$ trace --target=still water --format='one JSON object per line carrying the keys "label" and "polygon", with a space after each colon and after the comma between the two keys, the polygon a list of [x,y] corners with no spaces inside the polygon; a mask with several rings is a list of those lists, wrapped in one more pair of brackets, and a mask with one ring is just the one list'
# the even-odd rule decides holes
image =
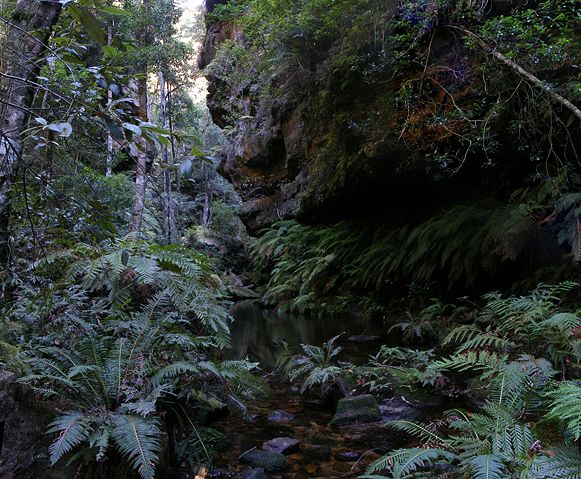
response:
{"label": "still water", "polygon": [[[372,323],[361,318],[350,316],[317,317],[284,313],[262,308],[254,302],[246,301],[235,304],[231,312],[235,321],[231,327],[232,341],[232,347],[227,353],[228,359],[239,359],[247,357],[251,360],[260,362],[263,367],[271,367],[275,362],[280,350],[280,341],[284,340],[293,351],[298,350],[301,344],[308,344],[319,345],[337,335],[342,334],[336,343],[342,346],[344,350],[339,358],[344,360],[365,359],[368,355],[377,351],[380,343],[379,339],[385,339],[387,328],[380,324]],[[348,341],[353,335],[378,336],[378,341],[364,344]]]}

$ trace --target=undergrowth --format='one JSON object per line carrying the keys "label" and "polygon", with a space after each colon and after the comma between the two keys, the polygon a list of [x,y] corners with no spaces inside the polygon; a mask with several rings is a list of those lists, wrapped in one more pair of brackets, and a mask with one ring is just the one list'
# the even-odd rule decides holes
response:
{"label": "undergrowth", "polygon": [[[331,225],[303,225],[293,220],[278,222],[249,243],[250,257],[255,270],[268,278],[264,297],[268,304],[298,312],[326,309],[332,311],[339,301],[347,307],[357,307],[349,297],[349,293],[381,293],[398,284],[414,284],[431,287],[435,292],[444,293],[460,285],[465,288],[487,279],[491,279],[510,264],[518,261],[530,253],[531,244],[544,227],[541,223],[543,208],[525,203],[510,205],[487,201],[454,206],[439,212],[417,224],[404,224],[390,223],[375,227],[360,221],[344,221]],[[520,280],[520,286],[533,286],[546,271],[542,269],[542,258],[531,266],[524,279],[514,274],[513,281]],[[563,221],[558,240],[566,247],[572,244],[568,221]],[[553,268],[553,275],[557,278],[567,270],[567,262],[563,261],[560,267]],[[577,206],[570,206],[563,211],[571,211]],[[374,304],[365,304],[366,308],[373,309]],[[335,304],[328,299],[335,296]]]}

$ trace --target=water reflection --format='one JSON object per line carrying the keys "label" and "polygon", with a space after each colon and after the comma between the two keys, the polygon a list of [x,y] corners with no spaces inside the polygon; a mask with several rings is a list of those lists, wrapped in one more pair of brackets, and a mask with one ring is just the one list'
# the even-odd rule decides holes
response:
{"label": "water reflection", "polygon": [[232,336],[232,347],[227,353],[227,358],[236,359],[247,357],[254,361],[258,361],[265,367],[273,365],[280,350],[280,340],[284,341],[294,350],[298,350],[300,343],[318,345],[338,334],[345,333],[339,342],[345,349],[339,358],[344,360],[363,359],[368,355],[377,351],[379,344],[370,344],[352,343],[347,339],[353,335],[365,335],[385,337],[385,327],[351,316],[316,317],[282,313],[272,310],[261,308],[255,301],[246,301],[235,304],[232,311],[235,321],[231,328]]}

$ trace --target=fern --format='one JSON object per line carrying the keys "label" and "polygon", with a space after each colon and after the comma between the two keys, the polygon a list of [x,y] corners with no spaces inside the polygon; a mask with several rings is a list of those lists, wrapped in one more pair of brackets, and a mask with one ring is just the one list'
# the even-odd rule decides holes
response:
{"label": "fern", "polygon": [[49,446],[49,456],[52,466],[60,459],[89,438],[91,432],[90,419],[80,412],[71,412],[59,417],[49,424],[48,433],[59,433],[59,437]]}
{"label": "fern", "polygon": [[581,386],[570,381],[561,382],[552,390],[547,394],[551,400],[550,409],[547,414],[547,418],[558,421],[564,425],[566,437],[574,441],[579,441],[581,438]]}
{"label": "fern", "polygon": [[485,454],[472,457],[468,462],[469,467],[471,470],[473,479],[502,479],[506,477],[506,471],[501,458],[493,454]]}
{"label": "fern", "polygon": [[153,479],[155,474],[155,465],[158,459],[158,455],[161,449],[161,432],[156,420],[138,416],[122,415],[117,415],[113,417],[114,428],[112,428],[111,435],[122,455],[126,457],[133,467],[140,475],[144,479]]}
{"label": "fern", "polygon": [[379,472],[385,472],[389,473],[391,478],[396,479],[405,479],[411,477],[411,474],[419,469],[428,467],[439,460],[451,461],[455,459],[455,455],[448,451],[437,449],[409,448],[411,449],[399,449],[391,452],[371,464],[363,477],[370,478],[372,473]]}

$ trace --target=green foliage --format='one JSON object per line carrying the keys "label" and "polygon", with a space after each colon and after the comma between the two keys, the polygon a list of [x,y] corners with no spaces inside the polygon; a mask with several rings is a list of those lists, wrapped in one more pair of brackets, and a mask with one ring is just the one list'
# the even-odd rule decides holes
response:
{"label": "green foliage", "polygon": [[549,391],[548,396],[552,401],[550,405],[550,409],[547,415],[548,418],[562,422],[565,428],[565,436],[573,441],[579,441],[581,438],[581,386],[573,382],[560,382],[553,390]]}
{"label": "green foliage", "polygon": [[[421,285],[432,285],[435,278],[446,279],[434,285],[436,290],[446,291],[462,282],[470,284],[494,275],[508,263],[521,257],[536,227],[533,214],[534,208],[527,204],[504,205],[494,202],[486,202],[455,206],[448,210],[440,211],[416,225],[400,225],[388,223],[379,228],[353,221],[345,221],[329,226],[302,225],[294,221],[283,221],[275,224],[249,243],[249,253],[255,269],[269,273],[269,280],[266,290],[266,299],[269,304],[280,304],[285,309],[302,312],[309,308],[319,307],[314,300],[332,292],[339,293],[356,290],[383,291],[393,283],[413,283]],[[403,329],[412,336],[420,332],[412,325],[424,322],[428,327],[430,310],[426,310],[417,317],[411,317],[407,325],[402,324]]]}
{"label": "green foliage", "polygon": [[227,205],[224,201],[219,200],[212,202],[211,212],[210,229],[219,235],[236,236],[239,231],[240,222],[232,208]]}
{"label": "green foliage", "polygon": [[439,369],[428,366],[434,359],[434,350],[416,350],[399,347],[390,347],[383,345],[378,353],[370,356],[368,365],[353,368],[358,379],[358,383],[367,388],[374,393],[380,393],[385,391],[394,390],[401,392],[405,390],[416,393],[423,387],[438,385],[444,379]]}
{"label": "green foliage", "polygon": [[[574,332],[579,324],[578,315],[558,310],[566,296],[578,289],[577,283],[568,282],[553,286],[542,285],[525,296],[503,298],[497,293],[489,294],[475,324],[459,326],[450,333],[443,344],[457,344],[455,355],[428,361],[424,369],[442,378],[452,371],[477,376],[472,389],[479,387],[487,400],[477,412],[456,409],[446,412],[446,419],[427,424],[405,421],[393,421],[390,426],[420,440],[420,447],[396,451],[415,465],[413,469],[400,472],[397,458],[387,455],[371,465],[367,473],[388,474],[380,477],[412,478],[412,470],[419,468],[429,471],[435,462],[427,460],[414,462],[413,457],[421,451],[434,451],[434,460],[442,449],[451,454],[443,460],[459,468],[461,477],[486,478],[525,477],[530,478],[559,477],[579,477],[581,473],[579,452],[570,447],[581,438],[580,386],[574,380],[555,381],[556,367],[562,368],[562,378],[579,373],[572,367],[579,357],[579,341]],[[384,349],[383,357],[391,363],[407,360],[409,356],[397,350]],[[563,433],[555,435],[552,431],[552,425]],[[523,349],[532,354],[522,354]]]}
{"label": "green foliage", "polygon": [[330,339],[321,346],[302,344],[301,347],[304,353],[295,355],[291,353],[286,345],[283,346],[283,351],[277,360],[277,367],[283,370],[291,382],[301,382],[301,394],[318,387],[321,397],[326,396],[332,386],[338,386],[345,395],[347,391],[345,379],[345,369],[346,365],[340,365],[335,358],[341,352],[342,348],[334,345],[340,335]]}
{"label": "green foliage", "polygon": [[49,256],[32,267],[38,278],[43,278],[51,286],[38,290],[26,284],[15,293],[17,298],[9,313],[11,318],[24,317],[31,326],[27,342],[12,365],[22,371],[21,380],[30,384],[46,397],[58,397],[69,410],[51,423],[49,433],[60,433],[50,449],[51,463],[55,463],[62,457],[75,453],[73,459],[82,457],[87,462],[99,462],[112,457],[113,448],[145,479],[153,477],[167,429],[165,419],[169,410],[184,414],[186,429],[177,433],[189,435],[195,426],[190,420],[191,398],[236,396],[245,397],[260,392],[261,384],[251,375],[256,364],[239,361],[220,361],[212,358],[229,344],[229,314],[219,303],[219,294],[207,257],[179,246],[160,246],[144,242],[119,242],[107,247],[97,248],[84,245]]}

